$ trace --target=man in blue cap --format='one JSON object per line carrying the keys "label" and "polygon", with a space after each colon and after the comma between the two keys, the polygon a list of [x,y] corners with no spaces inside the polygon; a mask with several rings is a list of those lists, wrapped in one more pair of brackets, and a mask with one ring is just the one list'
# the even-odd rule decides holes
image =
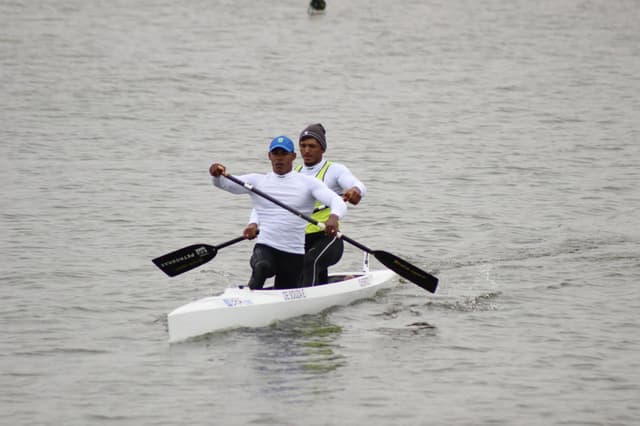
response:
{"label": "man in blue cap", "polygon": [[[266,279],[275,276],[274,289],[293,288],[298,286],[304,263],[305,243],[305,229],[307,222],[303,219],[286,211],[272,202],[225,178],[227,168],[219,163],[213,163],[209,170],[214,185],[233,194],[250,194],[260,229],[250,262],[252,273],[249,283],[250,288],[259,289],[263,287]],[[287,136],[278,136],[271,141],[268,156],[272,166],[272,172],[265,174],[246,174],[237,177],[255,188],[275,198],[308,216],[312,214],[316,200],[330,207],[330,214],[325,223],[325,234],[335,236],[338,231],[338,222],[346,213],[346,205],[341,197],[316,178],[293,171],[293,165],[296,155],[293,142]],[[251,222],[243,233],[249,238],[255,236],[258,226],[257,222]]]}

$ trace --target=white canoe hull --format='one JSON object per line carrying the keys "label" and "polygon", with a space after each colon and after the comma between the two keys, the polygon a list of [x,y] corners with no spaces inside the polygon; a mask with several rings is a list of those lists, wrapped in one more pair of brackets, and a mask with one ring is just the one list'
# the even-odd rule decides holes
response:
{"label": "white canoe hull", "polygon": [[346,305],[360,299],[372,297],[379,290],[393,286],[395,273],[389,270],[377,270],[375,271],[341,274],[354,277],[338,282],[317,286],[283,290],[251,290],[247,287],[231,287],[226,289],[223,294],[194,301],[178,308],[168,314],[169,342],[173,343],[215,331],[243,327],[261,327],[269,325],[276,321],[303,315],[319,313],[333,306]]}

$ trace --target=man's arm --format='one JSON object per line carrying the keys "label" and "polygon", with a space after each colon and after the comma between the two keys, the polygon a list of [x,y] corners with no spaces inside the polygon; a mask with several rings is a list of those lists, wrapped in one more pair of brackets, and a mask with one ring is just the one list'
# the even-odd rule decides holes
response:
{"label": "man's arm", "polygon": [[337,172],[336,181],[343,191],[343,200],[357,206],[366,192],[366,187],[360,180],[355,177],[347,167],[341,164],[335,164],[329,169],[328,173],[333,167],[336,174]]}
{"label": "man's arm", "polygon": [[[209,167],[209,172],[212,177],[212,181],[213,185],[228,192],[235,194],[249,194],[250,192],[248,189],[231,181],[223,176],[227,173],[225,166],[219,163],[214,163]],[[254,184],[256,177],[262,176],[257,174],[239,175],[242,180],[251,184]]]}
{"label": "man's arm", "polygon": [[249,222],[243,233],[244,237],[250,240],[254,239],[258,235],[259,225],[259,220],[257,212],[253,207],[250,217]]}
{"label": "man's arm", "polygon": [[311,182],[313,186],[312,193],[315,199],[328,206],[331,208],[331,213],[328,220],[325,223],[325,233],[331,236],[335,235],[339,230],[339,225],[338,220],[346,215],[347,207],[341,197],[327,187],[327,185],[317,179],[313,178]]}

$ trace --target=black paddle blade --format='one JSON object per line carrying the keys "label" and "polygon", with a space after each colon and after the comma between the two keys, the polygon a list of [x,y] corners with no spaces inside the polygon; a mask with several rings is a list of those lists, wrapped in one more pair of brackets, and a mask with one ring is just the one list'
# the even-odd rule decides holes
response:
{"label": "black paddle blade", "polygon": [[435,277],[417,267],[394,255],[385,251],[379,250],[375,250],[371,252],[381,263],[401,276],[430,292],[435,293],[438,283],[438,278]]}
{"label": "black paddle blade", "polygon": [[205,244],[194,244],[156,258],[152,260],[154,264],[169,276],[172,277],[183,273],[206,263],[215,257],[218,249],[213,246]]}

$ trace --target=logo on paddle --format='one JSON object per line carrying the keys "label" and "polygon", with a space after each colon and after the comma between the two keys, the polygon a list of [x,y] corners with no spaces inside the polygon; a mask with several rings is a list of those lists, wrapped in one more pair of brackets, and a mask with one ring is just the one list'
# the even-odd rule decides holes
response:
{"label": "logo on paddle", "polygon": [[196,257],[191,253],[189,253],[184,255],[170,260],[166,262],[161,263],[160,266],[162,267],[166,267],[177,263],[184,262],[185,262],[194,257]]}

